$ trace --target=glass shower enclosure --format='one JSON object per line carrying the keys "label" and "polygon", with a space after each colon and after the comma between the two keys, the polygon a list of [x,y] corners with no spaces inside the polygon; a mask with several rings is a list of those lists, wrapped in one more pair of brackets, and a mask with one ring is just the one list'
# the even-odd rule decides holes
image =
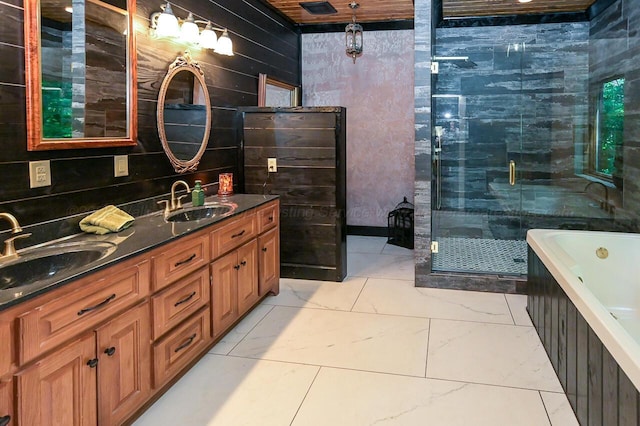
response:
{"label": "glass shower enclosure", "polygon": [[437,28],[434,51],[432,127],[432,243],[432,271],[455,272],[520,276],[527,273],[526,230],[533,228],[587,229],[591,220],[608,218],[593,197],[585,195],[585,180],[579,176],[584,166],[584,151],[588,133],[588,23],[566,23],[499,27]]}

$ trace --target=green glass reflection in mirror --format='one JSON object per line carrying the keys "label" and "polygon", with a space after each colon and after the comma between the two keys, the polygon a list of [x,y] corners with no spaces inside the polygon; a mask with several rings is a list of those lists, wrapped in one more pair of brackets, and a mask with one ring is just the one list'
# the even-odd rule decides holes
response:
{"label": "green glass reflection in mirror", "polygon": [[25,42],[27,100],[28,150],[58,149],[134,145],[136,141],[136,127],[135,46],[131,15],[135,12],[135,0],[25,0]]}

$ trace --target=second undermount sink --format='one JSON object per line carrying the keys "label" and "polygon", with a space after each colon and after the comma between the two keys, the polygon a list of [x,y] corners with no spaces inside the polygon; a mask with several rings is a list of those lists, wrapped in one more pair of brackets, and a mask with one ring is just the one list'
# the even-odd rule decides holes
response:
{"label": "second undermount sink", "polygon": [[81,242],[68,242],[51,244],[29,249],[19,252],[19,256],[9,259],[0,259],[0,290],[13,289],[40,282],[44,282],[61,277],[65,274],[70,274],[95,262],[111,254],[116,248],[116,244],[105,242],[95,242],[83,241]]}
{"label": "second undermount sink", "polygon": [[202,206],[185,208],[171,213],[165,218],[168,222],[183,222],[196,221],[202,219],[207,219],[226,216],[232,213],[236,210],[236,205],[229,203],[208,203]]}

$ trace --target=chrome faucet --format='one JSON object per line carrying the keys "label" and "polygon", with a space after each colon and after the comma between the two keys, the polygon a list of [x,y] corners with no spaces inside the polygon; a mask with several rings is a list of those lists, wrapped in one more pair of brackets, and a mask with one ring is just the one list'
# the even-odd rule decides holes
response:
{"label": "chrome faucet", "polygon": [[16,218],[12,215],[8,213],[0,213],[0,218],[4,218],[10,223],[12,228],[11,233],[14,234],[20,234],[13,237],[8,238],[4,242],[5,248],[4,253],[0,253],[0,258],[12,256],[16,256],[17,258],[17,253],[15,249],[14,242],[17,238],[18,239],[26,238],[32,235],[31,233],[21,234],[19,233],[24,232],[23,231]]}

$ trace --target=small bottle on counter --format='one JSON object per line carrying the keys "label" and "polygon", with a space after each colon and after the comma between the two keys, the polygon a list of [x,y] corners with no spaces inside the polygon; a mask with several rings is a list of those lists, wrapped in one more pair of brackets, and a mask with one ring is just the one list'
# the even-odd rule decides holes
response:
{"label": "small bottle on counter", "polygon": [[204,205],[204,200],[205,196],[204,191],[201,186],[201,181],[196,179],[195,184],[195,185],[192,191],[192,205],[195,207]]}

